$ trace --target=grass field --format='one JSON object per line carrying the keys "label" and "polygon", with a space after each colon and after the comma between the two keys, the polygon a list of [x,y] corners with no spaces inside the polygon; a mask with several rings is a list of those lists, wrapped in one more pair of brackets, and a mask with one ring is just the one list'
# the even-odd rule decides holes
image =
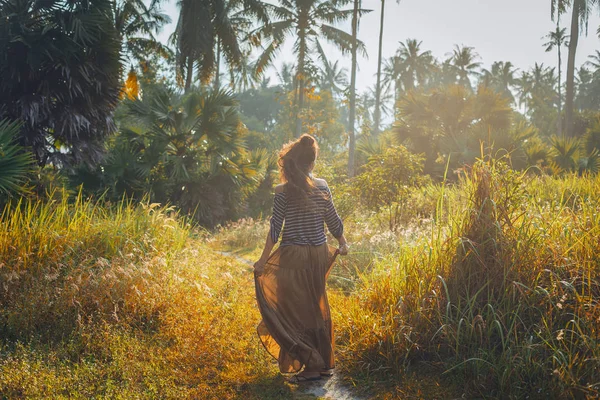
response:
{"label": "grass field", "polygon": [[[329,284],[336,337],[337,364],[352,390],[366,398],[593,398],[600,395],[600,239],[600,178],[570,176],[555,178],[519,175],[499,165],[479,164],[455,185],[421,189],[432,214],[425,218],[421,209],[396,232],[387,232],[374,216],[356,212],[344,221],[352,253],[336,262]],[[250,266],[218,252],[227,251],[254,262],[269,228],[265,221],[243,220],[209,234],[191,227],[171,209],[156,205],[124,203],[110,205],[64,195],[54,202],[34,201],[12,204],[3,211],[0,232],[0,398],[295,398],[302,394],[286,383],[258,342],[254,328],[260,318],[255,303]]]}

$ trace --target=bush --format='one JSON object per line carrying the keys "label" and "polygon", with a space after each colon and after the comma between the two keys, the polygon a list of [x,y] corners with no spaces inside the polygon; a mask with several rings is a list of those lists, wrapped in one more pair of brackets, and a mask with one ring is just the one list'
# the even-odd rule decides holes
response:
{"label": "bush", "polygon": [[371,156],[359,175],[355,177],[351,185],[355,191],[355,195],[367,209],[374,211],[384,209],[388,216],[389,229],[393,231],[397,226],[401,212],[402,204],[406,199],[412,187],[422,184],[426,181],[422,174],[424,157],[410,153],[404,146],[396,146],[392,145],[381,153]]}

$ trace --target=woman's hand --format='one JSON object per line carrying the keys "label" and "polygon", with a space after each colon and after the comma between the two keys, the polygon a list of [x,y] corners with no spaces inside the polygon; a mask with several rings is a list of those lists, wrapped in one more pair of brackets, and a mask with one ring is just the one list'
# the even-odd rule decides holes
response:
{"label": "woman's hand", "polygon": [[347,255],[348,253],[349,247],[347,243],[344,243],[339,246],[339,254],[343,256]]}
{"label": "woman's hand", "polygon": [[260,275],[263,273],[265,264],[266,264],[266,261],[261,258],[254,264],[254,271],[256,275]]}

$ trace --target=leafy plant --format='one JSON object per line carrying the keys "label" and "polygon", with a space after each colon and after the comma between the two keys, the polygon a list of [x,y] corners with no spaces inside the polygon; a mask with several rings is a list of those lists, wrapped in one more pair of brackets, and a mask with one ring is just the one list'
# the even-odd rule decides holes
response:
{"label": "leafy plant", "polygon": [[18,122],[0,121],[0,194],[18,193],[24,189],[24,185],[27,173],[31,170],[32,164],[32,159],[29,153],[24,150],[17,142],[19,131],[21,127]]}
{"label": "leafy plant", "polygon": [[411,153],[403,146],[390,146],[381,153],[372,155],[363,167],[361,173],[354,178],[353,185],[356,191],[356,195],[367,208],[374,211],[385,209],[388,216],[388,225],[390,230],[395,230],[401,212],[402,204],[412,187],[423,182],[424,178],[422,174],[423,162],[423,157]]}
{"label": "leafy plant", "polygon": [[152,95],[125,100],[125,120],[118,135],[111,139],[106,159],[98,169],[79,168],[72,178],[75,184],[83,183],[85,188],[98,193],[108,190],[110,198],[117,200],[124,194],[141,199],[147,193],[153,202],[176,204],[185,213],[194,214],[198,221],[210,226],[233,217],[249,194],[257,187],[263,176],[266,163],[266,153],[259,150],[249,153],[244,147],[244,133],[235,101],[231,93],[224,91],[201,92],[193,91],[183,97],[165,87],[154,89]]}

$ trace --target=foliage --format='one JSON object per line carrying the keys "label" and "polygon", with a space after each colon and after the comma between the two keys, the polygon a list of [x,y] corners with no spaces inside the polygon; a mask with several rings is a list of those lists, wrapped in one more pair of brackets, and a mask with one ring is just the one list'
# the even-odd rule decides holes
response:
{"label": "foliage", "polygon": [[19,144],[31,149],[40,166],[50,162],[57,164],[68,164],[97,161],[101,153],[104,138],[114,129],[112,114],[119,96],[120,53],[119,37],[111,17],[111,1],[105,0],[77,1],[55,1],[49,2],[6,0],[0,8],[0,49],[0,119],[22,122]]}
{"label": "foliage", "polygon": [[267,154],[261,151],[247,152],[243,146],[243,133],[234,98],[226,91],[204,92],[192,92],[182,97],[165,88],[156,88],[152,96],[145,96],[141,99],[127,100],[125,112],[127,120],[122,124],[119,135],[112,138],[107,156],[99,168],[92,170],[84,168],[78,169],[73,178],[75,184],[84,183],[84,187],[99,194],[108,189],[109,198],[118,199],[124,194],[140,199],[148,193],[151,201],[174,204],[185,213],[193,214],[198,221],[210,227],[236,215],[245,197],[260,183]]}
{"label": "foliage", "polygon": [[[447,376],[464,388],[464,397],[496,397],[517,398],[533,393],[553,397],[598,396],[598,371],[588,363],[599,355],[595,340],[598,327],[595,321],[600,311],[598,297],[597,263],[588,260],[598,247],[595,233],[599,228],[597,193],[599,180],[595,178],[527,178],[498,165],[494,167],[479,166],[467,175],[459,187],[440,191],[436,215],[441,213],[440,205],[449,206],[448,222],[421,233],[416,241],[408,242],[398,239],[394,253],[376,262],[374,268],[361,274],[358,285],[350,296],[333,298],[339,343],[337,347],[341,367],[361,384],[383,380],[400,390],[403,376],[419,371],[423,360],[437,360],[428,370],[431,374]],[[467,198],[449,199],[446,195],[455,191],[467,193]]]}
{"label": "foliage", "polygon": [[172,56],[172,52],[169,48],[158,41],[154,35],[158,33],[163,26],[171,22],[170,18],[159,9],[159,1],[155,0],[151,1],[148,6],[141,0],[115,0],[113,11],[114,24],[122,44],[122,46],[127,57],[138,62],[145,60],[153,54],[158,54],[161,58],[170,59]]}
{"label": "foliage", "polygon": [[[284,89],[279,86],[262,86],[255,89],[250,89],[236,95],[239,103],[240,117],[249,130],[258,132],[264,137],[272,137],[276,132],[274,129],[281,111],[282,104],[279,98],[284,93]],[[270,143],[268,139],[263,148],[276,149]]]}
{"label": "foliage", "polygon": [[363,167],[361,172],[353,180],[352,186],[356,191],[356,195],[367,209],[377,211],[381,208],[385,209],[389,216],[389,230],[396,230],[400,209],[409,192],[410,188],[423,182],[422,170],[423,166],[423,157],[410,153],[404,146],[390,146],[380,154],[373,155]]}
{"label": "foliage", "polygon": [[481,154],[482,146],[486,151],[491,151],[495,138],[503,135],[510,128],[512,111],[505,98],[484,86],[480,86],[477,92],[473,93],[463,86],[456,85],[427,91],[411,91],[400,100],[399,107],[401,118],[397,121],[395,129],[399,143],[406,143],[407,147],[416,153],[425,153],[425,172],[440,178],[449,159],[452,170],[474,162],[476,157]]}
{"label": "foliage", "polygon": [[81,196],[58,202],[32,201],[12,204],[3,210],[0,225],[0,278],[0,393],[9,398],[29,397],[86,399],[95,397],[179,399],[184,398],[220,399],[243,397],[253,399],[291,397],[290,389],[277,374],[271,363],[256,346],[254,326],[258,323],[259,314],[252,300],[252,282],[247,268],[210,250],[199,239],[189,239],[190,227],[169,208],[146,203],[121,202],[112,204],[87,200]]}
{"label": "foliage", "polygon": [[28,173],[32,166],[32,160],[30,155],[20,146],[16,143],[20,128],[20,124],[15,122],[11,123],[7,121],[0,121],[0,200],[9,193],[18,193],[24,191],[24,184]]}
{"label": "foliage", "polygon": [[[302,131],[316,137],[318,141],[321,151],[327,154],[336,153],[342,150],[345,139],[344,128],[339,119],[339,110],[331,92],[326,91],[316,92],[314,87],[305,90],[306,97],[305,108],[301,113],[302,125]],[[284,98],[283,103],[276,126],[274,130],[279,136],[274,143],[276,149],[280,149],[281,145],[292,138],[295,131],[296,123],[296,108],[294,102],[294,93],[288,93],[286,98]]]}
{"label": "foliage", "polygon": [[[181,84],[185,76],[186,91],[191,87],[195,65],[198,71],[198,77],[202,83],[206,83],[218,67],[220,60],[221,51],[230,66],[240,66],[243,62],[244,54],[241,44],[242,35],[251,24],[253,18],[267,24],[269,19],[266,6],[262,1],[256,0],[249,1],[243,0],[212,0],[204,1],[180,0],[180,12],[176,29],[171,39],[177,50],[176,54],[177,72]],[[253,39],[250,43],[255,45],[257,40]]]}
{"label": "foliage", "polygon": [[140,93],[140,89],[138,79],[135,71],[132,67],[128,74],[123,90],[125,96],[130,99],[134,99],[139,97]]}

